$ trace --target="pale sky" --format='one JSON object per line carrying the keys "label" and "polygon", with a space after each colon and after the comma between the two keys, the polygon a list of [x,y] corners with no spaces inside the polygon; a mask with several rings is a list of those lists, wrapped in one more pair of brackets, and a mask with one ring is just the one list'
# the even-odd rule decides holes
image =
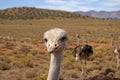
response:
{"label": "pale sky", "polygon": [[50,9],[59,10],[70,11],[74,12],[72,11],[87,11],[92,10],[101,11],[105,10],[106,11],[113,11],[120,10],[120,0],[0,0],[0,9],[3,9],[17,7],[34,7],[41,8]]}

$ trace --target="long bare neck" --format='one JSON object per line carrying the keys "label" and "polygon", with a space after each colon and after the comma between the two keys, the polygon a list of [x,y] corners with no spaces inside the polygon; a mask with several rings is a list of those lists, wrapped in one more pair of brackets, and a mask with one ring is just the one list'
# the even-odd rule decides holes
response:
{"label": "long bare neck", "polygon": [[50,64],[49,72],[47,80],[58,80],[59,78],[60,66],[63,52],[58,52],[60,53],[51,53],[51,57]]}
{"label": "long bare neck", "polygon": [[113,37],[111,37],[111,47],[115,46],[113,44]]}
{"label": "long bare neck", "polygon": [[80,46],[80,37],[81,36],[77,35],[77,41],[78,39],[77,46]]}
{"label": "long bare neck", "polygon": [[113,40],[113,34],[110,34],[111,40],[111,44],[110,45],[113,51],[114,47],[114,43],[113,45],[114,38]]}

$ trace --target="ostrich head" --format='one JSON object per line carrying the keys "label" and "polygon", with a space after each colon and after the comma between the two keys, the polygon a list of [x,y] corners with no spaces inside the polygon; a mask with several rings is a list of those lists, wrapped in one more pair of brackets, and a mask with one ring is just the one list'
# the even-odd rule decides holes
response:
{"label": "ostrich head", "polygon": [[51,55],[50,66],[47,80],[58,80],[59,76],[60,67],[62,56],[63,51],[67,43],[67,38],[68,40],[67,36],[66,31],[65,31],[62,29],[58,28],[54,28],[54,29],[49,30],[44,33],[44,41],[47,48],[47,50],[50,54],[51,52]]}
{"label": "ostrich head", "polygon": [[44,39],[43,37],[46,47],[47,47],[47,51],[50,53],[56,53],[64,49],[67,43],[67,36],[66,32],[62,29],[58,28],[53,28],[55,29],[52,29],[44,33]]}

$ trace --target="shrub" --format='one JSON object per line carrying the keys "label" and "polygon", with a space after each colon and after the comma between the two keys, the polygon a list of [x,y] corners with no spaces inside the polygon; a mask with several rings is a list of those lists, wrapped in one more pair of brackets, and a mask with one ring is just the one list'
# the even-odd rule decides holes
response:
{"label": "shrub", "polygon": [[103,52],[101,50],[97,50],[94,55],[94,57],[97,57],[102,58],[103,56]]}
{"label": "shrub", "polygon": [[37,71],[33,71],[26,73],[26,77],[28,78],[32,78],[31,79],[37,76]]}
{"label": "shrub", "polygon": [[32,56],[28,56],[30,55],[26,56],[22,59],[24,60],[22,61],[25,66],[30,67],[34,67],[33,61],[32,60]]}
{"label": "shrub", "polygon": [[36,50],[32,50],[30,53],[34,56],[39,52]]}
{"label": "shrub", "polygon": [[47,73],[43,73],[45,74],[42,74],[34,78],[33,80],[47,80]]}
{"label": "shrub", "polygon": [[7,70],[11,69],[11,67],[8,63],[0,62],[0,70]]}
{"label": "shrub", "polygon": [[20,47],[20,51],[24,53],[29,53],[31,51],[31,47],[29,46],[23,45]]}
{"label": "shrub", "polygon": [[5,41],[4,48],[10,49],[14,49],[14,45],[15,47],[14,43],[6,42]]}

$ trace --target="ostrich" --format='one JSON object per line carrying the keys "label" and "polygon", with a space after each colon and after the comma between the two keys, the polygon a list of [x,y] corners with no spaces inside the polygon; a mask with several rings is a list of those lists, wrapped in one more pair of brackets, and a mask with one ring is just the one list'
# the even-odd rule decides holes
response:
{"label": "ostrich", "polygon": [[116,70],[117,69],[118,70],[120,66],[120,48],[115,48],[113,52],[116,56],[117,64]]}
{"label": "ostrich", "polygon": [[49,52],[51,56],[50,65],[49,71],[48,75],[47,80],[58,80],[59,78],[60,66],[61,62],[64,49],[66,47],[68,39],[66,31],[62,30],[64,29],[57,28],[53,28],[55,29],[51,29],[45,32],[44,35],[43,39],[44,39],[45,44],[47,48],[47,52]]}
{"label": "ostrich", "polygon": [[79,59],[81,64],[82,74],[84,74],[85,73],[86,75],[86,63],[88,57],[89,59],[89,55],[90,57],[93,53],[93,51],[92,46],[88,45],[89,44],[81,45],[80,44],[80,37],[81,36],[77,35],[78,42],[75,48],[74,48],[72,53],[76,60],[78,60]]}
{"label": "ostrich", "polygon": [[113,43],[113,35],[111,33],[111,45],[113,54],[116,56],[116,60],[117,64],[116,69],[118,70],[120,66],[120,46],[115,47]]}

